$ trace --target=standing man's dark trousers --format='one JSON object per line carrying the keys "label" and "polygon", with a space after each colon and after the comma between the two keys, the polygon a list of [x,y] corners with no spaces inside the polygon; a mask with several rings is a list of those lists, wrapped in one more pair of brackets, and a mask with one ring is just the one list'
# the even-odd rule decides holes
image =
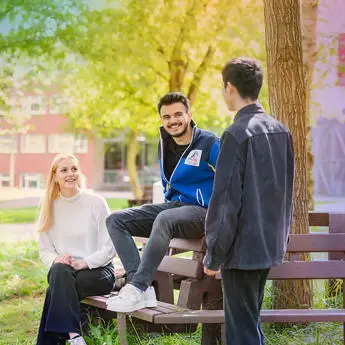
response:
{"label": "standing man's dark trousers", "polygon": [[233,269],[227,270],[222,270],[224,303],[226,343],[228,345],[265,345],[264,336],[261,329],[260,318],[260,311],[264,296],[264,289],[269,269],[253,270],[241,270]]}
{"label": "standing man's dark trousers", "polygon": [[94,269],[85,269],[77,271],[70,266],[60,263],[55,263],[50,269],[48,275],[48,280],[49,286],[47,290],[37,340],[37,345],[56,345],[65,344],[65,340],[68,339],[68,333],[80,333],[80,300],[88,296],[108,294],[111,291],[115,283],[114,269],[112,264],[102,267]]}
{"label": "standing man's dark trousers", "polygon": [[[201,238],[204,234],[204,226],[207,209],[200,206],[192,205],[180,202],[168,202],[160,204],[149,204],[139,207],[122,210],[114,213],[108,217],[106,222],[110,237],[127,273],[128,281],[139,289],[143,291],[151,284],[154,275],[158,267],[167,251],[171,238]],[[141,259],[137,248],[132,236],[145,237],[149,239]]]}

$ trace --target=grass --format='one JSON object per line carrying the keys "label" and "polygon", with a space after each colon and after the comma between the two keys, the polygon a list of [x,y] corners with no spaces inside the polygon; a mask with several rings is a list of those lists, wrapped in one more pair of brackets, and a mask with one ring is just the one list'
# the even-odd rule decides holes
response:
{"label": "grass", "polygon": [[36,207],[26,207],[28,208],[10,209],[0,209],[0,224],[26,223],[30,223],[35,222],[36,219],[38,214],[38,208]]}
{"label": "grass", "polygon": [[2,242],[0,248],[0,345],[34,345],[39,322],[43,299],[44,292],[47,286],[46,277],[47,270],[41,262],[38,256],[38,245],[33,241],[28,242],[19,242],[15,246],[11,243],[6,243]]}
{"label": "grass", "polygon": [[41,295],[45,290],[47,286],[46,279],[46,269],[41,262],[38,255],[38,244],[30,240],[30,242],[20,242],[15,245],[8,243],[1,243],[0,250],[0,301],[1,301],[11,298],[23,296],[34,296]]}
{"label": "grass", "polygon": [[0,302],[0,331],[1,335],[0,340],[0,345],[34,345],[37,333],[43,301],[43,296],[27,296],[25,297],[19,297]]}
{"label": "grass", "polygon": [[306,326],[290,326],[292,327],[264,324],[263,329],[266,339],[266,345],[339,345],[343,344],[341,324],[329,323],[312,323]]}
{"label": "grass", "polygon": [[[0,209],[0,224],[12,224],[33,223],[37,219],[38,213],[38,207],[28,207],[26,208],[4,209]],[[127,199],[123,198],[110,198],[106,199],[110,209],[113,211],[124,208],[128,207],[128,203]]]}
{"label": "grass", "polygon": [[[200,326],[195,333],[187,334],[161,334],[155,333],[151,334],[139,333],[134,329],[130,329],[128,332],[128,341],[129,345],[176,345],[174,344],[183,345],[191,345],[200,344],[201,338]],[[119,339],[117,333],[117,320],[113,320],[109,325],[102,324],[98,326],[91,326],[89,335],[85,337],[86,342],[90,345],[119,345]]]}
{"label": "grass", "polygon": [[128,199],[122,198],[110,198],[106,200],[110,209],[113,211],[120,209],[123,209],[128,207]]}

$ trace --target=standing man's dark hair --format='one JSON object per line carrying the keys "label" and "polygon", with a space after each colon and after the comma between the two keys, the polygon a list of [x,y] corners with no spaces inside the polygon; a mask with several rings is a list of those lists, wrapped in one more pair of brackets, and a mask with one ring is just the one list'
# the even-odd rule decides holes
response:
{"label": "standing man's dark hair", "polygon": [[246,58],[236,58],[226,64],[222,72],[224,84],[223,95],[229,110],[237,111],[233,124],[226,129],[222,135],[220,153],[217,161],[214,188],[207,215],[205,228],[207,247],[207,252],[204,260],[205,274],[215,275],[218,269],[222,270],[224,300],[225,328],[227,344],[238,345],[264,345],[264,338],[260,324],[260,311],[264,296],[264,289],[270,267],[281,263],[285,254],[291,218],[293,193],[294,165],[294,154],[291,134],[280,122],[266,114],[264,110],[257,100],[262,83],[263,75],[262,69],[255,60]]}
{"label": "standing man's dark hair", "polygon": [[222,76],[225,88],[228,82],[236,87],[241,97],[245,99],[257,100],[262,86],[263,80],[263,70],[260,63],[257,60],[249,58],[236,58],[229,61],[224,67],[222,71]]}

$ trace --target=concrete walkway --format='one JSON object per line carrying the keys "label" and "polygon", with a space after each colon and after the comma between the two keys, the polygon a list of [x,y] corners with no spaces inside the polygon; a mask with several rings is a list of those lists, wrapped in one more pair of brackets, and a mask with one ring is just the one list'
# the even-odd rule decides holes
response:
{"label": "concrete walkway", "polygon": [[34,240],[38,240],[38,234],[34,223],[31,223],[27,224],[0,224],[0,242],[14,242]]}

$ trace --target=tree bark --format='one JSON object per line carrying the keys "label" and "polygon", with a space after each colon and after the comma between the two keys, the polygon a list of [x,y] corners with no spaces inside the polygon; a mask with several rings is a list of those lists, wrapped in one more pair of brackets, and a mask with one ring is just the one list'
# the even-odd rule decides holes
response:
{"label": "tree bark", "polygon": [[[290,129],[294,139],[295,154],[294,210],[291,233],[304,234],[309,232],[308,221],[307,178],[306,169],[307,156],[306,151],[306,98],[305,83],[303,71],[302,41],[300,15],[300,4],[298,0],[264,0],[265,28],[268,72],[269,96],[271,112]],[[309,307],[312,301],[311,286],[310,281],[280,281],[275,284],[274,308],[290,308]],[[305,255],[299,258],[304,259]]]}
{"label": "tree bark", "polygon": [[313,175],[314,157],[312,152],[311,129],[311,93],[313,81],[313,77],[317,51],[316,50],[316,43],[317,37],[316,33],[318,6],[318,0],[302,0],[302,45],[303,51],[304,71],[306,87],[306,127],[307,161],[307,180],[308,202],[309,211],[314,209],[314,200],[313,196],[314,192],[314,179]]}
{"label": "tree bark", "polygon": [[127,170],[129,175],[131,188],[132,191],[135,199],[142,199],[143,195],[143,190],[141,186],[138,174],[136,165],[137,143],[137,133],[132,131],[129,135],[129,140],[127,154]]}
{"label": "tree bark", "polygon": [[170,61],[168,63],[170,75],[169,86],[169,91],[182,91],[184,80],[188,67],[188,58],[183,49],[183,46],[188,35],[190,29],[190,20],[192,19],[196,4],[196,0],[192,0],[192,2],[186,13],[184,23],[181,28],[177,39],[173,48]]}
{"label": "tree bark", "polygon": [[194,74],[194,77],[189,88],[188,95],[188,97],[191,103],[192,104],[196,98],[196,96],[201,84],[201,82],[213,58],[215,51],[215,49],[211,46],[209,46],[206,52],[202,61]]}

